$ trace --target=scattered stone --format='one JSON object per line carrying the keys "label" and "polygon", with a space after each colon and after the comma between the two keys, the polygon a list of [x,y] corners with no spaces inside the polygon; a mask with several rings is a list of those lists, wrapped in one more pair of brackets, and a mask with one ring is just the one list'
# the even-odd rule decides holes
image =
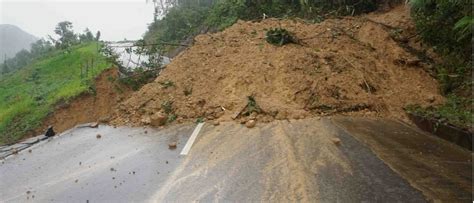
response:
{"label": "scattered stone", "polygon": [[213,125],[216,126],[220,125],[220,122],[216,120],[214,122],[213,120]]}
{"label": "scattered stone", "polygon": [[168,144],[170,150],[171,149],[176,149],[177,145],[177,143],[176,142],[172,142]]}
{"label": "scattered stone", "polygon": [[99,134],[97,134],[96,137],[98,139],[100,139],[102,136]]}
{"label": "scattered stone", "polygon": [[76,179],[75,182],[76,184],[78,181],[78,179]]}
{"label": "scattered stone", "polygon": [[101,117],[98,121],[98,123],[108,123],[110,120],[110,116],[103,116],[105,117]]}
{"label": "scattered stone", "polygon": [[151,118],[148,116],[146,116],[141,119],[141,123],[144,125],[150,125],[151,123]]}
{"label": "scattered stone", "polygon": [[167,164],[170,162],[166,161],[166,165]]}
{"label": "scattered stone", "polygon": [[147,134],[149,132],[146,130],[145,129],[144,134]]}
{"label": "scattered stone", "polygon": [[164,114],[160,112],[159,112],[157,113],[156,113],[150,117],[150,124],[153,126],[158,127],[156,126],[161,126],[165,124],[167,120],[167,116]]}
{"label": "scattered stone", "polygon": [[56,133],[54,131],[53,127],[51,126],[50,125],[45,133],[46,138],[47,137],[51,137],[55,135]]}
{"label": "scattered stone", "polygon": [[256,121],[254,120],[250,120],[245,123],[245,124],[247,128],[252,128],[256,126]]}
{"label": "scattered stone", "polygon": [[32,192],[30,191],[26,191],[26,194],[30,194]]}
{"label": "scattered stone", "polygon": [[30,149],[27,151],[30,153],[32,153],[32,150]]}
{"label": "scattered stone", "polygon": [[19,150],[18,152],[18,149],[14,148],[12,151],[12,154],[18,154]]}
{"label": "scattered stone", "polygon": [[112,168],[110,168],[110,171],[116,171],[116,169]]}
{"label": "scattered stone", "polygon": [[433,103],[436,99],[434,95],[429,95],[427,99],[428,102]]}
{"label": "scattered stone", "polygon": [[332,138],[331,140],[335,145],[339,146],[341,144],[341,140],[338,138]]}
{"label": "scattered stone", "polygon": [[98,128],[99,127],[99,123],[97,122],[93,123],[92,123],[88,126],[91,128]]}

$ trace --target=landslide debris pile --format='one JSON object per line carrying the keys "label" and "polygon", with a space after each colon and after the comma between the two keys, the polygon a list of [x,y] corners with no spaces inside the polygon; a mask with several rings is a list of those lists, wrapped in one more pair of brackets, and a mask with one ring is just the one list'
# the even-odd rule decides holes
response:
{"label": "landslide debris pile", "polygon": [[[425,70],[425,64],[393,40],[393,31],[382,24],[363,16],[338,19],[330,19],[318,24],[305,23],[301,20],[285,20],[269,19],[258,22],[246,22],[240,21],[222,32],[196,36],[194,45],[186,50],[174,59],[154,82],[146,85],[127,100],[120,104],[114,117],[113,124],[139,125],[143,124],[162,125],[174,121],[193,120],[236,120],[244,123],[250,119],[265,122],[277,119],[298,119],[315,115],[345,114],[386,117],[405,119],[404,107],[411,104],[418,104],[424,106],[441,104],[445,99],[438,93],[438,84]],[[274,28],[285,28],[296,38],[298,42],[280,46],[271,45],[265,41],[266,32]],[[409,18],[405,16],[405,21],[398,24],[409,24]],[[390,19],[401,20],[389,15]]]}

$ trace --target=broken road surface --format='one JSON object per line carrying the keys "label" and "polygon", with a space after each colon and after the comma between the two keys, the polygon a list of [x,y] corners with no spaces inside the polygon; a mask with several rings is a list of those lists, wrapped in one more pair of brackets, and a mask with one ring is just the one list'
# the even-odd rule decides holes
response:
{"label": "broken road surface", "polygon": [[[454,201],[470,201],[472,197],[471,153],[456,146],[395,121],[339,117],[330,119],[311,119],[284,121],[275,121],[250,128],[231,122],[215,126],[205,123],[186,157],[179,154],[197,124],[176,125],[162,130],[139,128],[100,126],[96,128],[76,128],[10,156],[0,162],[0,202],[22,202],[26,201],[45,202],[102,202],[106,201],[121,202],[144,202],[235,201],[239,202],[260,201],[337,201],[342,202],[379,201],[403,201],[420,202],[433,200]],[[177,144],[170,150],[169,143]]]}

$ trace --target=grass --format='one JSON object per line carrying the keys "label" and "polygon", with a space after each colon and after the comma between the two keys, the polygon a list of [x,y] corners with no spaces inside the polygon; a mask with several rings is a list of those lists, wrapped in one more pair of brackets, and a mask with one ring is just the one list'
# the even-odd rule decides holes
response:
{"label": "grass", "polygon": [[427,118],[433,118],[438,120],[442,122],[448,123],[466,129],[470,129],[474,121],[474,115],[472,111],[472,98],[464,98],[451,94],[447,96],[447,102],[441,106],[437,107],[423,108],[419,106],[409,106],[405,109],[410,113]]}
{"label": "grass", "polygon": [[[12,143],[20,139],[29,132],[39,127],[42,120],[52,111],[54,106],[60,102],[66,102],[72,98],[84,92],[93,90],[92,82],[95,77],[109,66],[104,57],[97,53],[97,43],[80,44],[72,48],[70,52],[57,51],[46,57],[37,60],[31,64],[13,73],[0,76],[0,144]],[[87,75],[81,69],[86,62],[94,60],[94,67],[90,68]]]}

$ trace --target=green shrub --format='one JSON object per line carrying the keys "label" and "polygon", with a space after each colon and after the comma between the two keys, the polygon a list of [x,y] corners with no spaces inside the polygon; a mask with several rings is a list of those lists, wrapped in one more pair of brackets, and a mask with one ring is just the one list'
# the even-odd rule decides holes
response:
{"label": "green shrub", "polygon": [[465,98],[459,97],[453,94],[447,95],[447,102],[443,105],[438,107],[434,107],[422,108],[419,106],[409,106],[405,109],[409,112],[423,117],[440,119],[442,121],[461,127],[466,128],[470,128],[474,122],[474,116],[471,105],[473,101],[472,98]]}
{"label": "green shrub", "polygon": [[273,28],[269,30],[268,30],[266,34],[266,41],[271,44],[279,46],[282,46],[289,43],[296,43],[296,41],[292,35],[285,29],[281,28]]}

